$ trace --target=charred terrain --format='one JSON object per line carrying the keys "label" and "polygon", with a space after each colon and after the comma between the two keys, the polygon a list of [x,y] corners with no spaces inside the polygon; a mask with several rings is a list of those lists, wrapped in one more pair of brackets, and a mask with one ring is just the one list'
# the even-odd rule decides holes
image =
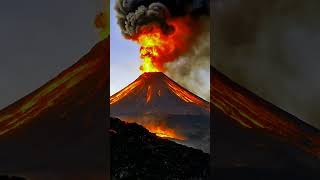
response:
{"label": "charred terrain", "polygon": [[0,174],[0,180],[27,180],[25,178],[12,176],[1,176]]}
{"label": "charred terrain", "polygon": [[208,179],[209,169],[209,154],[203,152],[199,150],[181,145],[166,139],[161,138],[150,132],[142,126],[135,123],[127,123],[115,118],[111,118],[110,121],[111,130],[109,132],[111,139],[111,173],[113,179],[137,179],[172,180],[185,179],[183,180],[200,179]]}
{"label": "charred terrain", "polygon": [[211,168],[214,176],[228,178],[237,177],[266,179],[275,178],[292,178],[296,179],[303,178],[312,179],[319,176],[318,171],[320,167],[320,131],[309,125],[290,114],[278,108],[238,85],[215,69],[211,67],[211,112],[213,119],[211,135],[213,142],[213,153]]}
{"label": "charred terrain", "polygon": [[109,48],[109,40],[107,39],[97,44],[87,55],[85,55],[81,60],[35,91],[15,103],[0,111],[0,173],[5,174],[16,175],[32,179],[103,179],[106,175],[106,138],[105,131],[106,127],[107,89]]}

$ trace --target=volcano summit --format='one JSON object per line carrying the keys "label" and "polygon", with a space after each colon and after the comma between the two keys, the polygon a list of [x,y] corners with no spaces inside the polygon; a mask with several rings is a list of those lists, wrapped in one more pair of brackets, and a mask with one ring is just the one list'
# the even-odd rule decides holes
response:
{"label": "volcano summit", "polygon": [[173,139],[179,143],[209,152],[209,131],[210,107],[209,103],[185,89],[161,72],[149,72],[143,74],[122,90],[110,97],[110,112],[111,116],[117,117],[128,122],[135,122],[142,125],[152,132],[162,137]]}
{"label": "volcano summit", "polygon": [[[161,72],[148,72],[143,74],[137,79],[132,83],[122,90],[111,97],[110,101],[111,107],[111,114],[121,115],[136,114],[146,114],[155,113],[195,115],[207,115],[209,112],[209,103],[197,96],[188,91],[172,80],[163,73]],[[124,109],[122,109],[126,107],[131,109]]]}

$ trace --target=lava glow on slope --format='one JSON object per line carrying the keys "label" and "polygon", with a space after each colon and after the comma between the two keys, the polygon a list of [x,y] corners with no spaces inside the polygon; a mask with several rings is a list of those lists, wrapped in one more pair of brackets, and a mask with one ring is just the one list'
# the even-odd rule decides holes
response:
{"label": "lava glow on slope", "polygon": [[34,92],[32,96],[28,96],[19,102],[12,105],[0,112],[0,135],[4,134],[12,130],[25,123],[29,120],[37,116],[46,109],[54,105],[58,104],[58,102],[62,96],[67,96],[71,88],[75,87],[79,82],[95,72],[99,61],[92,61],[89,63],[83,64],[79,67],[64,72],[65,76],[54,79],[51,83],[44,86]]}
{"label": "lava glow on slope", "polygon": [[[198,108],[200,107],[203,111],[208,112],[210,111],[210,107],[209,103],[193,94],[185,89],[181,86],[176,83],[168,77],[162,72],[148,72],[139,76],[134,82],[130,84],[122,90],[110,97],[110,101],[111,109],[112,111],[112,106],[116,106],[123,103],[127,106],[129,104],[132,106],[128,107],[136,106],[140,109],[148,108],[153,107],[154,103],[156,103],[162,100],[169,97],[168,101],[173,101],[176,103],[184,105],[192,105]],[[135,122],[143,126],[151,132],[155,134],[160,137],[179,140],[186,140],[183,136],[179,135],[176,130],[171,128],[166,125],[164,120],[159,120],[156,122],[152,120],[143,120],[140,118],[135,120],[127,117],[120,119],[130,122]],[[148,113],[143,112],[144,116],[148,116],[149,111]],[[186,111],[183,109],[183,113]]]}
{"label": "lava glow on slope", "polygon": [[279,139],[283,139],[284,141],[288,141],[309,152],[320,158],[320,142],[319,133],[312,127],[306,124],[302,121],[287,113],[277,108],[273,105],[267,102],[245,89],[232,82],[231,80],[225,77],[214,69],[211,73],[211,104],[226,114],[234,120],[240,125],[245,128],[252,129],[258,129],[262,132],[275,135]]}
{"label": "lava glow on slope", "polygon": [[191,29],[191,20],[186,17],[184,18],[171,19],[168,23],[172,28],[169,32],[165,32],[156,24],[147,25],[142,27],[136,37],[131,37],[130,39],[136,42],[141,46],[140,51],[140,57],[143,61],[140,69],[142,73],[147,72],[164,72],[164,64],[175,60],[182,54],[188,51],[190,45],[194,38],[193,33],[194,33]]}
{"label": "lava glow on slope", "polygon": [[[152,97],[161,97],[165,94],[162,94],[163,90],[168,90],[181,100],[187,103],[193,104],[201,107],[210,112],[210,104],[204,100],[185,89],[181,86],[172,80],[163,73],[161,72],[149,72],[141,75],[133,82],[123,89],[110,97],[110,106],[119,102],[123,99],[127,97],[135,96],[141,93],[146,94],[145,96],[146,104],[152,101]],[[161,89],[156,85],[163,84],[162,89]],[[156,96],[152,96],[155,94]]]}
{"label": "lava glow on slope", "polygon": [[[81,83],[89,81],[88,79],[96,76],[100,73],[105,71],[104,66],[105,59],[108,57],[106,51],[107,39],[97,44],[91,51],[75,64],[62,72],[56,77],[35,91],[4,109],[0,111],[0,136],[5,134],[39,117],[44,113],[58,106],[63,103],[70,97],[74,94],[76,89],[84,85]],[[94,94],[97,87],[87,88],[87,92],[83,94],[83,99],[76,102],[80,103],[85,101],[86,95],[90,96],[90,93]],[[96,82],[97,86],[106,82],[106,77]]]}
{"label": "lava glow on slope", "polygon": [[168,139],[185,140],[185,138],[184,137],[177,134],[175,130],[169,128],[163,125],[154,125],[148,124],[143,126],[152,133],[156,134],[159,137]]}

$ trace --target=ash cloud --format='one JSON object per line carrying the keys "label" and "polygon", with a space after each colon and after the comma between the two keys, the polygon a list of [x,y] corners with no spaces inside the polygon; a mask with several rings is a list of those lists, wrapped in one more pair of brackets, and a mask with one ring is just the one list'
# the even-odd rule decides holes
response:
{"label": "ash cloud", "polygon": [[133,37],[138,33],[141,27],[150,24],[156,23],[162,28],[163,32],[169,32],[173,29],[167,24],[167,20],[170,18],[185,16],[189,16],[198,17],[202,15],[209,15],[209,4],[208,0],[118,0],[116,4],[115,9],[117,13],[117,17],[118,23],[121,29],[124,36],[128,38]]}
{"label": "ash cloud", "polygon": [[214,12],[214,45],[212,63],[215,67],[235,81],[267,100],[313,125],[320,128],[320,114],[318,110],[320,106],[320,85],[319,81],[320,73],[319,69],[320,65],[319,59],[320,57],[319,45],[320,39],[320,25],[319,21],[320,13],[316,7],[320,7],[320,1],[312,0],[273,0],[267,1],[245,0],[216,0]]}
{"label": "ash cloud", "polygon": [[180,84],[182,85],[192,92],[209,101],[210,91],[210,30],[209,21],[210,9],[209,5],[211,0],[118,0],[114,9],[117,11],[117,20],[122,32],[123,36],[128,39],[134,38],[139,32],[140,28],[149,24],[155,24],[159,25],[164,33],[169,33],[175,30],[167,23],[169,19],[187,16],[192,18],[194,22],[201,24],[193,27],[195,31],[190,34],[186,34],[186,36],[193,36],[196,41],[185,45],[192,49],[183,54],[174,61],[165,64],[165,73]]}
{"label": "ash cloud", "polygon": [[186,88],[193,93],[196,94],[207,101],[210,101],[210,21],[204,20],[202,25],[203,29],[201,34],[197,38],[192,47],[190,51],[180,57],[175,61],[167,63],[165,69],[166,69],[166,73],[169,77],[173,79],[178,83]]}

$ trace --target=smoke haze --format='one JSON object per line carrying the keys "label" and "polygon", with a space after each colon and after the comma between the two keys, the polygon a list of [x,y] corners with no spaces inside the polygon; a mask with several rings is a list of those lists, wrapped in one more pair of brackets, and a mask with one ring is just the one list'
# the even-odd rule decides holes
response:
{"label": "smoke haze", "polygon": [[320,38],[320,27],[318,20],[320,13],[316,7],[320,7],[320,2],[315,0],[271,0],[267,1],[245,0],[216,0],[214,6],[214,32],[214,45],[212,63],[217,69],[225,74],[235,81],[267,100],[271,102],[313,125],[320,128],[320,114],[318,110],[320,106],[319,60],[320,56],[318,45]]}
{"label": "smoke haze", "polygon": [[202,28],[203,27],[202,33],[198,37],[192,46],[191,50],[187,53],[178,58],[176,61],[172,62],[166,64],[166,74],[180,84],[189,90],[193,93],[208,101],[210,100],[210,22],[206,18],[203,22]]}

